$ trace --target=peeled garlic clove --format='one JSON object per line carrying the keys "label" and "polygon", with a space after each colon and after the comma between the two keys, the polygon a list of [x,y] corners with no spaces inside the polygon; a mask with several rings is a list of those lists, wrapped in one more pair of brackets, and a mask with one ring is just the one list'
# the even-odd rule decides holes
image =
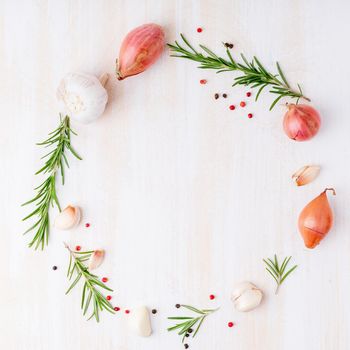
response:
{"label": "peeled garlic clove", "polygon": [[59,213],[55,220],[54,225],[57,228],[63,230],[67,230],[72,228],[78,224],[80,220],[81,214],[80,209],[77,207],[71,206],[69,205],[63,210]]}
{"label": "peeled garlic clove", "polygon": [[250,282],[242,282],[236,286],[232,294],[231,299],[236,309],[241,312],[246,312],[251,310],[257,307],[261,302],[263,295],[262,291]]}
{"label": "peeled garlic clove", "polygon": [[295,182],[297,186],[302,186],[307,184],[311,182],[318,176],[320,171],[320,167],[318,166],[312,165],[310,166],[305,166],[301,168],[295,173],[292,176],[292,178]]}
{"label": "peeled garlic clove", "polygon": [[[64,77],[57,90],[57,98],[60,103],[64,113],[65,113],[74,120],[86,124],[94,121],[102,115],[105,109],[108,98],[107,92],[98,78],[94,76],[83,73],[70,73]],[[104,75],[102,79],[106,79]]]}
{"label": "peeled garlic clove", "polygon": [[143,337],[147,337],[151,335],[152,331],[149,313],[148,309],[144,306],[140,306],[139,308],[133,309],[129,316],[129,328],[136,334]]}
{"label": "peeled garlic clove", "polygon": [[88,267],[89,270],[91,270],[95,269],[101,265],[104,259],[105,251],[103,250],[95,250],[92,254],[89,260]]}

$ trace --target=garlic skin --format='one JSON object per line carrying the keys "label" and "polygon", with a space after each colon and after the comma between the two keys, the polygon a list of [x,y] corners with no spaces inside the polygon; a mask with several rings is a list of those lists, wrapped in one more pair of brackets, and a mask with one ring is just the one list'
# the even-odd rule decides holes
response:
{"label": "garlic skin", "polygon": [[106,75],[101,78],[101,82],[96,76],[75,72],[77,73],[69,73],[63,78],[58,87],[56,95],[59,102],[64,113],[76,121],[81,123],[88,124],[98,119],[104,112],[108,98],[107,92],[103,85]]}
{"label": "garlic skin", "polygon": [[149,337],[152,333],[151,323],[148,309],[144,306],[140,306],[132,310],[132,311],[129,316],[129,320],[128,325],[130,330],[137,335],[141,336],[142,337]]}
{"label": "garlic skin", "polygon": [[88,268],[90,271],[95,269],[99,267],[102,263],[104,259],[105,251],[103,250],[95,250],[92,254],[89,260],[88,264]]}
{"label": "garlic skin", "polygon": [[232,294],[231,299],[237,311],[243,312],[247,312],[254,309],[261,303],[263,296],[262,291],[251,282],[242,282],[236,286]]}
{"label": "garlic skin", "polygon": [[61,211],[55,219],[54,224],[55,227],[61,230],[68,230],[76,226],[77,226],[80,221],[81,216],[81,212],[79,207],[68,205],[65,209]]}
{"label": "garlic skin", "polygon": [[311,182],[319,175],[320,171],[320,166],[312,165],[310,166],[305,166],[301,168],[296,172],[292,175],[292,178],[294,182],[295,182],[297,186],[302,186],[307,184]]}

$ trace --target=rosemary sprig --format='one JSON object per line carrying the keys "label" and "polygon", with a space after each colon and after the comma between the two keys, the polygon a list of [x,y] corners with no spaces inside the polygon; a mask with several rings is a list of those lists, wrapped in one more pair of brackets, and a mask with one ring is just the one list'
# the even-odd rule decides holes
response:
{"label": "rosemary sprig", "polygon": [[[204,321],[207,316],[218,310],[219,309],[205,309],[201,310],[189,305],[181,305],[181,307],[185,308],[193,312],[199,316],[193,317],[190,316],[186,317],[180,316],[172,317],[168,317],[169,320],[181,321],[173,326],[166,329],[169,331],[174,331],[174,330],[178,331],[178,335],[182,336],[182,342],[184,342],[185,338],[191,336],[194,338],[198,332]],[[194,327],[195,331],[193,332]]]}
{"label": "rosemary sprig", "polygon": [[59,170],[63,185],[65,180],[64,163],[68,168],[69,166],[65,151],[69,150],[77,159],[82,160],[71,145],[71,133],[76,135],[70,127],[70,120],[68,116],[64,117],[60,116],[60,123],[57,129],[50,133],[48,139],[36,145],[47,147],[54,147],[51,151],[42,157],[42,159],[47,158],[43,167],[38,170],[35,174],[46,174],[47,176],[43,182],[39,186],[35,188],[36,194],[33,198],[22,205],[35,204],[35,209],[23,219],[23,221],[35,216],[37,220],[25,233],[35,230],[35,234],[32,240],[29,244],[29,248],[33,246],[36,250],[39,246],[43,249],[45,244],[48,245],[49,229],[50,228],[49,211],[50,207],[55,205],[61,210],[56,191],[56,175]]}
{"label": "rosemary sprig", "polygon": [[289,97],[293,99],[297,99],[296,103],[298,103],[300,98],[310,101],[310,99],[303,95],[300,85],[298,84],[298,90],[293,90],[286,79],[278,62],[276,62],[278,74],[273,74],[267,71],[255,55],[249,62],[243,54],[241,54],[242,63],[233,58],[228,48],[226,48],[227,59],[218,56],[204,45],[198,45],[205,53],[197,51],[188,41],[182,33],[180,35],[184,43],[181,46],[177,40],[174,44],[168,44],[172,52],[171,56],[176,57],[185,58],[199,63],[199,68],[204,69],[212,69],[217,71],[217,73],[231,71],[238,71],[243,74],[235,78],[233,86],[240,85],[249,86],[252,88],[259,88],[255,100],[257,100],[264,89],[268,86],[270,87],[270,93],[277,95],[270,107],[270,111],[282,97]]}
{"label": "rosemary sprig", "polygon": [[83,276],[84,282],[81,301],[81,307],[84,316],[87,312],[92,302],[92,313],[89,317],[88,320],[94,317],[98,323],[99,321],[99,312],[105,310],[113,314],[114,314],[114,310],[111,304],[101,292],[99,288],[112,292],[114,291],[100,281],[99,277],[89,272],[85,262],[89,260],[94,251],[88,251],[82,252],[72,251],[66,243],[64,243],[70,255],[69,265],[67,275],[70,281],[75,273],[75,278],[66,292],[67,295],[76,285]]}
{"label": "rosemary sprig", "polygon": [[280,286],[283,283],[287,276],[297,268],[297,265],[293,266],[292,268],[287,271],[286,270],[288,264],[291,258],[291,256],[287,257],[285,257],[281,265],[279,265],[278,260],[276,254],[275,254],[273,259],[267,258],[268,259],[263,259],[263,261],[266,265],[266,269],[271,276],[273,277],[276,282],[277,286],[276,287],[275,294],[277,294]]}

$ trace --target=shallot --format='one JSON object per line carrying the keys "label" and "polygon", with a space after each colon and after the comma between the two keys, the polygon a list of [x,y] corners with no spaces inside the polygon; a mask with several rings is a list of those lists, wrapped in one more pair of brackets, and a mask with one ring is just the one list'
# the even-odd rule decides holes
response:
{"label": "shallot", "polygon": [[317,110],[312,107],[308,105],[302,104],[288,104],[288,110],[284,117],[283,124],[283,128],[288,137],[296,141],[305,141],[310,139],[316,135],[320,127],[321,123],[320,115]]}
{"label": "shallot", "polygon": [[144,71],[154,63],[160,57],[165,45],[163,28],[156,24],[151,23],[140,26],[129,32],[123,41],[119,54],[117,73],[118,80],[122,80],[128,77],[139,74]]}
{"label": "shallot", "polygon": [[333,213],[328,200],[327,195],[327,191],[331,191],[335,195],[335,190],[332,188],[326,188],[322,193],[305,206],[305,207],[300,214],[298,222],[299,230],[301,234],[304,241],[306,247],[311,249],[316,247],[320,242],[327,234],[330,230],[333,224]]}

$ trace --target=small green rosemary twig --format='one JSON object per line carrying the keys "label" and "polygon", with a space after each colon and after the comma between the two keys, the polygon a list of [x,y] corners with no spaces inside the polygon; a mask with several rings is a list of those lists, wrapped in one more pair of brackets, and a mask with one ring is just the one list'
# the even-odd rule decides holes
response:
{"label": "small green rosemary twig", "polygon": [[265,87],[270,86],[270,93],[277,95],[270,107],[270,111],[282,97],[287,97],[297,99],[297,104],[300,98],[310,101],[310,99],[303,95],[300,85],[298,83],[298,92],[292,89],[285,77],[278,62],[276,63],[278,74],[273,74],[267,71],[255,55],[250,63],[243,54],[241,54],[242,62],[240,63],[233,58],[228,48],[226,49],[227,59],[220,57],[203,45],[198,45],[205,53],[199,52],[190,44],[183,34],[180,35],[186,47],[181,46],[177,40],[174,44],[168,44],[172,52],[171,56],[176,57],[185,58],[200,63],[199,68],[206,69],[212,69],[217,71],[217,73],[231,71],[239,71],[243,75],[236,77],[233,86],[240,85],[249,86],[252,88],[259,88],[255,100],[257,100]]}
{"label": "small green rosemary twig", "polygon": [[276,282],[277,286],[275,292],[277,295],[280,285],[283,283],[287,276],[297,268],[297,265],[294,266],[286,272],[286,269],[289,262],[291,258],[291,256],[287,257],[285,257],[281,265],[279,265],[278,260],[276,255],[275,253],[273,260],[269,258],[265,259],[263,259],[263,261],[266,265],[266,269]]}
{"label": "small green rosemary twig", "polygon": [[[204,321],[207,316],[218,310],[219,309],[205,309],[201,310],[191,306],[187,305],[181,305],[181,306],[197,314],[197,317],[184,317],[180,316],[176,317],[168,317],[169,321],[170,320],[182,321],[166,330],[170,331],[179,330],[178,335],[182,336],[182,342],[184,342],[185,338],[190,336],[192,333],[192,337],[195,337]],[[193,328],[196,328],[194,332],[193,333]]]}
{"label": "small green rosemary twig", "polygon": [[42,250],[45,244],[48,245],[49,229],[50,228],[49,211],[50,207],[56,205],[60,211],[61,210],[58,199],[56,189],[56,175],[59,170],[60,172],[63,185],[65,179],[64,164],[69,167],[68,161],[64,151],[68,150],[77,158],[81,160],[80,156],[75,151],[72,147],[70,139],[72,133],[76,135],[70,127],[70,120],[67,115],[62,119],[60,115],[60,123],[57,129],[50,133],[48,139],[36,145],[47,147],[53,146],[53,149],[41,158],[47,158],[47,159],[43,167],[36,172],[36,175],[41,173],[47,175],[46,179],[37,187],[35,188],[36,194],[33,198],[22,205],[22,206],[34,203],[36,208],[27,216],[23,220],[23,221],[35,216],[37,220],[25,233],[35,230],[35,234],[32,240],[29,244],[29,247],[34,246],[36,250],[40,245]]}
{"label": "small green rosemary twig", "polygon": [[101,288],[108,291],[113,291],[99,280],[99,277],[90,272],[85,264],[85,262],[89,260],[94,251],[88,251],[82,252],[72,251],[66,243],[64,243],[70,255],[69,268],[68,266],[67,277],[71,280],[74,273],[76,274],[76,277],[66,292],[67,295],[76,285],[83,276],[84,282],[81,301],[81,307],[84,316],[87,312],[91,303],[93,304],[93,310],[88,320],[94,317],[98,323],[99,321],[99,312],[105,310],[106,310],[114,315],[114,310],[111,304],[97,287]]}

